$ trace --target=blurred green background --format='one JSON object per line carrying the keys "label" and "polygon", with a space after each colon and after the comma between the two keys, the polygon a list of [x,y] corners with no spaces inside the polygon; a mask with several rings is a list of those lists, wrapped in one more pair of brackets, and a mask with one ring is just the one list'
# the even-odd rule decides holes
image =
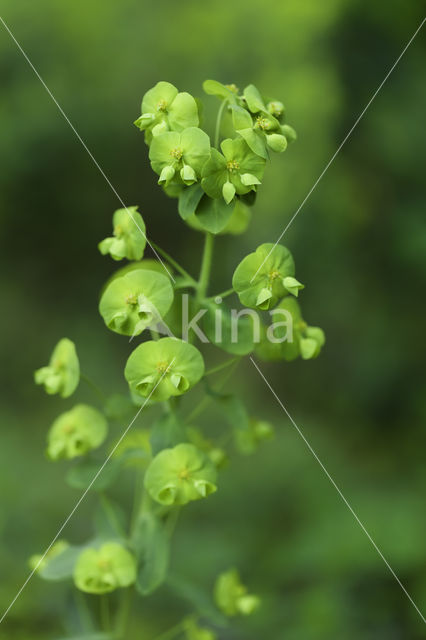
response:
{"label": "blurred green background", "polygon": [[[197,271],[202,240],[181,222],[173,201],[163,196],[150,169],[142,136],[133,125],[144,92],[162,78],[202,98],[201,82],[208,77],[243,86],[251,82],[285,102],[289,122],[296,128],[300,139],[267,170],[249,230],[243,237],[226,237],[218,241],[214,263],[216,291],[228,288],[235,265],[261,242],[274,242],[422,19],[422,3],[343,0],[261,3],[252,0],[143,3],[132,0],[112,1],[1,0],[1,14],[127,205],[139,204],[151,237],[192,271]],[[419,607],[426,608],[425,507],[425,328],[426,226],[424,195],[426,83],[424,33],[420,33],[287,233],[284,240],[295,256],[298,278],[308,285],[302,295],[305,318],[326,331],[327,345],[316,361],[263,366],[266,375]],[[126,390],[122,368],[132,345],[106,330],[97,311],[98,290],[115,267],[97,252],[97,242],[110,233],[111,215],[119,203],[5,30],[0,25],[1,121],[0,171],[2,331],[0,485],[0,602],[4,610],[28,574],[27,557],[45,548],[80,495],[63,484],[63,464],[50,464],[44,459],[45,433],[57,413],[75,402],[49,398],[33,384],[33,370],[43,364],[57,340],[66,335],[77,343],[83,370],[109,392]],[[265,445],[255,457],[237,459],[222,476],[217,496],[186,509],[174,541],[173,570],[208,591],[218,571],[235,565],[264,602],[261,612],[219,637],[240,640],[382,639],[424,638],[424,624],[248,360],[241,364],[232,386],[246,398],[252,412],[273,421],[278,431],[274,443]],[[73,606],[67,590],[33,578],[0,628],[1,639],[59,638]],[[131,637],[152,639],[188,609],[166,586],[136,607]],[[78,543],[89,535],[93,498],[89,496],[63,534]],[[206,117],[213,117],[216,101],[206,97]],[[91,401],[90,393],[81,385],[77,399]]]}

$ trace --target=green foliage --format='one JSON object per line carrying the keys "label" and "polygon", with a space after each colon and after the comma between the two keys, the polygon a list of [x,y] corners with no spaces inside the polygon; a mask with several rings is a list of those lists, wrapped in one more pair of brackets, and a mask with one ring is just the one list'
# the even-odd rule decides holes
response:
{"label": "green foliage", "polygon": [[[241,94],[237,87],[210,80],[203,84],[205,92],[221,99],[213,139],[203,128],[199,115],[202,103],[167,82],[160,82],[143,96],[141,115],[135,123],[145,134],[150,163],[166,196],[176,198],[179,217],[206,237],[198,281],[160,247],[153,245],[166,262],[143,258],[146,243],[145,224],[136,207],[123,208],[113,213],[113,236],[99,243],[101,254],[130,261],[110,276],[101,291],[99,311],[108,329],[132,340],[149,329],[150,336],[132,349],[123,371],[130,390],[127,396],[116,392],[102,401],[103,411],[81,404],[57,417],[48,434],[48,455],[51,460],[79,458],[66,471],[66,481],[73,489],[98,491],[98,504],[93,517],[94,538],[81,547],[57,543],[44,558],[32,557],[31,564],[47,580],[73,579],[78,591],[101,596],[133,584],[138,595],[146,598],[166,582],[191,602],[196,614],[185,617],[176,629],[188,640],[216,640],[216,632],[202,625],[199,614],[215,625],[226,626],[225,617],[247,616],[257,610],[260,600],[241,583],[237,569],[220,574],[214,588],[215,609],[208,596],[189,583],[169,576],[171,539],[181,508],[217,492],[221,471],[237,455],[254,454],[262,443],[273,436],[273,426],[261,419],[251,418],[248,407],[237,395],[210,383],[210,375],[222,373],[222,386],[243,356],[255,352],[268,359],[291,360],[299,355],[306,360],[317,356],[325,340],[321,330],[304,324],[296,298],[303,286],[295,277],[295,265],[290,251],[281,245],[263,244],[239,262],[232,280],[232,288],[220,295],[208,297],[213,261],[213,236],[245,232],[271,150],[282,152],[296,135],[284,121],[284,103],[262,96],[254,85],[248,85]],[[58,344],[48,366],[36,372],[36,382],[44,384],[48,392],[68,397],[78,385],[79,367],[74,344],[65,338]],[[129,518],[109,493],[131,472],[135,477],[134,510]],[[209,437],[191,419],[203,411],[211,401],[218,415],[218,431]],[[205,341],[218,353],[234,355],[205,371]],[[108,421],[130,424],[117,443],[107,442]],[[201,401],[188,416],[183,399],[200,382]],[[287,321],[265,328],[261,311],[284,314]],[[147,418],[145,425],[129,431],[142,408],[148,416],[160,405],[164,412]],[[109,605],[114,601],[102,598],[102,631],[110,632]],[[119,605],[119,615],[118,638],[125,638],[125,604]],[[222,298],[236,293],[243,308],[235,309]],[[225,119],[232,129],[224,140],[221,135]],[[96,458],[91,451],[103,444],[105,448]]]}

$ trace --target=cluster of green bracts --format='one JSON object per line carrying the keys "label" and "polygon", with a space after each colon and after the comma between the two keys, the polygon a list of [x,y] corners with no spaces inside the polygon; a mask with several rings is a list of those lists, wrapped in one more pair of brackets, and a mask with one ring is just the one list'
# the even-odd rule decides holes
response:
{"label": "cluster of green bracts", "polygon": [[[144,95],[141,115],[135,123],[144,133],[152,168],[158,175],[158,182],[167,195],[178,199],[178,213],[187,224],[205,233],[207,242],[198,281],[158,247],[165,261],[144,258],[147,241],[145,223],[136,206],[117,210],[113,216],[113,234],[100,242],[99,251],[117,261],[129,261],[109,278],[101,292],[98,309],[109,330],[140,343],[133,347],[123,370],[129,393],[104,399],[100,408],[78,403],[55,419],[48,433],[47,452],[48,459],[72,461],[66,477],[72,487],[103,492],[95,519],[94,536],[78,547],[59,540],[45,556],[31,557],[31,566],[43,577],[50,580],[71,579],[81,592],[101,595],[134,585],[141,596],[151,593],[166,580],[171,532],[179,510],[192,501],[206,499],[217,491],[219,471],[235,451],[246,456],[274,434],[270,423],[250,417],[241,399],[210,386],[207,376],[237,364],[241,356],[254,352],[266,361],[316,358],[325,340],[322,330],[305,324],[296,298],[303,286],[296,278],[292,254],[282,245],[263,244],[243,259],[234,271],[231,289],[222,296],[237,294],[245,314],[258,313],[261,329],[258,341],[253,336],[253,318],[241,317],[237,341],[233,337],[232,313],[220,297],[207,297],[213,234],[242,233],[250,222],[250,212],[271,152],[282,152],[296,136],[294,131],[284,120],[284,106],[280,101],[263,97],[252,84],[241,93],[234,85],[225,86],[215,81],[205,81],[204,91],[221,99],[213,146],[208,133],[201,128],[200,101],[162,81]],[[35,372],[35,382],[44,385],[46,392],[68,398],[78,389],[81,368],[74,344],[63,338],[53,351],[49,364]],[[209,621],[220,626],[233,616],[251,614],[259,606],[259,599],[247,591],[235,569],[220,574],[212,591],[220,618]],[[183,293],[189,300],[189,310],[203,315],[201,327],[210,342],[234,357],[207,371],[201,347],[196,334],[186,337],[181,310]],[[132,518],[124,518],[121,510],[104,493],[126,469],[143,478]],[[218,441],[208,438],[192,421],[203,410],[205,400],[214,402],[223,414],[224,432]],[[123,430],[136,411],[154,411],[163,406],[164,414],[153,418],[149,429],[134,427],[117,445],[107,439],[114,420]],[[179,623],[177,631],[189,640],[215,640],[214,630],[201,626],[197,613]],[[203,379],[207,396],[195,410],[185,417],[181,399]],[[279,311],[288,315],[286,327],[276,327],[271,337],[264,315]],[[94,476],[106,457],[109,461],[98,478]],[[124,628],[116,631],[114,637],[124,637]],[[160,337],[160,329],[166,327],[167,337]],[[214,324],[220,316],[220,332]]]}

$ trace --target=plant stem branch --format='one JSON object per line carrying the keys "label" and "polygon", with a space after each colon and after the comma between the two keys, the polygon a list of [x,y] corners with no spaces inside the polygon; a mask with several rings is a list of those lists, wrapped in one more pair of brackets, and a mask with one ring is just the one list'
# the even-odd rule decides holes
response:
{"label": "plant stem branch", "polygon": [[235,291],[233,288],[231,288],[223,292],[216,294],[215,295],[210,297],[209,299],[214,300],[217,298],[222,298],[222,299],[231,295],[236,292]]}
{"label": "plant stem branch", "polygon": [[180,621],[179,623],[165,632],[156,637],[155,640],[169,640],[173,638],[179,633],[184,630],[185,622],[186,621]]}
{"label": "plant stem branch", "polygon": [[219,147],[220,136],[220,132],[223,114],[226,106],[228,102],[227,100],[223,100],[218,112],[215,129],[214,145],[217,150]]}
{"label": "plant stem branch", "polygon": [[110,618],[109,599],[107,594],[102,594],[100,597],[100,609],[101,625],[104,631],[110,631]]}
{"label": "plant stem branch", "polygon": [[236,356],[234,357],[229,359],[210,369],[206,371],[204,375],[207,376],[212,375],[218,372],[240,360],[241,356]]}
{"label": "plant stem branch", "polygon": [[190,280],[193,285],[196,286],[196,280],[182,267],[167,253],[157,245],[154,242],[150,241],[150,243],[155,250],[164,258],[165,258],[168,263],[178,271],[181,275]]}
{"label": "plant stem branch", "polygon": [[106,396],[100,388],[89,377],[82,372],[80,372],[80,379],[84,381],[99,397],[102,401],[103,402],[105,402],[106,398]]}
{"label": "plant stem branch", "polygon": [[205,241],[200,273],[197,289],[197,299],[198,301],[205,297],[207,290],[209,282],[212,260],[214,239],[214,235],[208,232],[207,232],[205,237]]}

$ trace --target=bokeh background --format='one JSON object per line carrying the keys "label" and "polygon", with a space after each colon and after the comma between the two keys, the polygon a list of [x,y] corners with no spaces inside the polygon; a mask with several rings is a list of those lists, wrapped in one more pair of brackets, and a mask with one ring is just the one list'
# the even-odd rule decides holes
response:
{"label": "bokeh background", "polygon": [[[285,102],[288,120],[300,134],[297,143],[272,163],[259,196],[247,234],[218,241],[214,263],[216,291],[227,288],[236,263],[261,242],[274,242],[422,19],[422,3],[340,0],[267,3],[241,0],[139,2],[135,0],[1,1],[1,14],[125,202],[140,205],[151,238],[196,272],[201,252],[200,236],[183,225],[174,206],[156,186],[141,134],[133,126],[143,93],[162,78],[202,98],[201,83],[208,77],[243,86],[251,82]],[[308,285],[302,295],[305,318],[327,331],[327,345],[317,361],[262,366],[286,406],[420,608],[426,609],[425,540],[425,325],[426,229],[424,184],[425,150],[425,35],[420,33],[284,238],[296,258],[298,277]],[[0,170],[2,328],[0,486],[0,602],[4,610],[26,577],[28,556],[45,548],[80,494],[63,484],[64,466],[44,459],[45,433],[65,402],[49,397],[33,385],[33,370],[43,364],[57,340],[66,335],[77,343],[83,369],[108,392],[126,390],[121,371],[131,345],[106,330],[97,311],[98,291],[115,266],[97,252],[97,242],[110,233],[111,215],[119,203],[5,30],[0,26],[1,121]],[[185,510],[174,544],[173,571],[209,591],[218,571],[235,565],[265,603],[259,613],[220,637],[250,640],[262,636],[272,640],[403,639],[424,637],[424,624],[250,363],[241,364],[232,386],[247,399],[251,411],[274,422],[278,434],[254,457],[236,459],[223,475],[217,496]],[[53,639],[63,636],[72,606],[67,590],[33,578],[0,629],[1,639]],[[187,611],[187,604],[165,587],[136,607],[130,637],[153,638]],[[63,535],[77,543],[88,536],[93,499],[89,496]],[[213,98],[206,98],[207,123],[217,105]],[[92,400],[82,385],[77,399]]]}

